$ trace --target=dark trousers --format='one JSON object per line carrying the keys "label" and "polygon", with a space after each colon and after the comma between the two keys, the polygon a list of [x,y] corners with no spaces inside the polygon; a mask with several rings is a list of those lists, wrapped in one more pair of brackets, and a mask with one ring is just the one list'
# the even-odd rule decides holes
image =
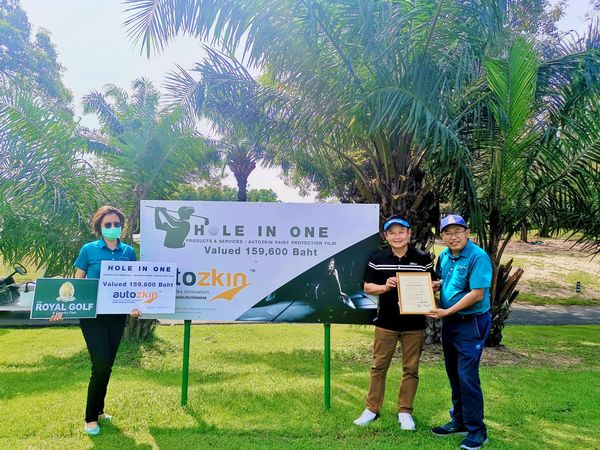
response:
{"label": "dark trousers", "polygon": [[462,318],[457,315],[451,316],[443,320],[442,337],[446,371],[451,385],[453,409],[451,413],[453,418],[456,422],[464,424],[469,433],[486,435],[486,428],[483,421],[484,413],[484,404],[479,375],[479,363],[491,325],[491,317],[489,313],[478,315],[473,315]]}
{"label": "dark trousers", "polygon": [[100,315],[93,319],[80,319],[80,326],[85,340],[92,364],[90,381],[88,387],[85,421],[89,423],[98,420],[98,416],[104,412],[104,402],[111,372],[123,333],[127,315]]}

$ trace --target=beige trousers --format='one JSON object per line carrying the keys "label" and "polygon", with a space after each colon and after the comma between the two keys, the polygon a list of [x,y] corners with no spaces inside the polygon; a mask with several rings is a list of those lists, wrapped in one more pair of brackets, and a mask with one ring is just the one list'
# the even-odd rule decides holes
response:
{"label": "beige trousers", "polygon": [[409,331],[401,332],[375,327],[374,337],[373,362],[370,373],[370,385],[366,400],[366,406],[371,412],[379,413],[383,403],[387,373],[398,341],[401,342],[403,375],[398,395],[398,412],[413,413],[413,403],[419,382],[418,371],[419,362],[424,342],[424,330]]}

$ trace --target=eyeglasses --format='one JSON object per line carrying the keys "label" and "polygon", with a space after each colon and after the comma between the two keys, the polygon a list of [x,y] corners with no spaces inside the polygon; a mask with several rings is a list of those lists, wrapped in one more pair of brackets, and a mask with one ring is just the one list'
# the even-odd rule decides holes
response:
{"label": "eyeglasses", "polygon": [[466,230],[457,231],[459,230],[452,232],[442,232],[442,236],[447,238],[462,237],[466,232]]}
{"label": "eyeglasses", "polygon": [[109,222],[102,225],[103,229],[104,228],[110,229],[112,227],[119,228],[123,225],[122,224],[121,222],[115,222],[111,223]]}

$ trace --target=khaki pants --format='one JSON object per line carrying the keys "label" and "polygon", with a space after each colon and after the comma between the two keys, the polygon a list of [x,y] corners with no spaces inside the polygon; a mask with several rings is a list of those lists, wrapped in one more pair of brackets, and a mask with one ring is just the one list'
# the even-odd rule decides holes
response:
{"label": "khaki pants", "polygon": [[374,338],[373,364],[370,373],[370,385],[366,400],[366,406],[371,412],[379,413],[384,399],[386,377],[398,340],[401,344],[403,375],[398,396],[398,412],[412,413],[414,400],[418,384],[418,366],[424,342],[424,330],[409,331],[401,332],[375,327]]}

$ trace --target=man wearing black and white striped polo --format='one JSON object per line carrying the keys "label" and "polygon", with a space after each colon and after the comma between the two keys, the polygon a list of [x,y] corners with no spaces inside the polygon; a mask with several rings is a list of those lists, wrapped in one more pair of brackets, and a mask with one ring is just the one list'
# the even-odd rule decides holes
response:
{"label": "man wearing black and white striped polo", "polygon": [[[353,422],[360,426],[366,425],[379,417],[384,397],[386,376],[398,341],[400,341],[402,354],[403,375],[399,391],[397,409],[401,429],[413,431],[417,428],[412,416],[414,400],[418,384],[418,366],[424,342],[425,317],[421,315],[400,315],[397,287],[398,281],[396,272],[430,272],[432,279],[436,277],[432,261],[429,255],[410,246],[411,228],[407,220],[400,216],[392,216],[384,223],[383,232],[389,246],[371,256],[364,277],[364,293],[380,296],[374,334],[373,363],[370,373],[370,383],[366,401],[366,410]],[[434,282],[434,289],[439,285]]]}

